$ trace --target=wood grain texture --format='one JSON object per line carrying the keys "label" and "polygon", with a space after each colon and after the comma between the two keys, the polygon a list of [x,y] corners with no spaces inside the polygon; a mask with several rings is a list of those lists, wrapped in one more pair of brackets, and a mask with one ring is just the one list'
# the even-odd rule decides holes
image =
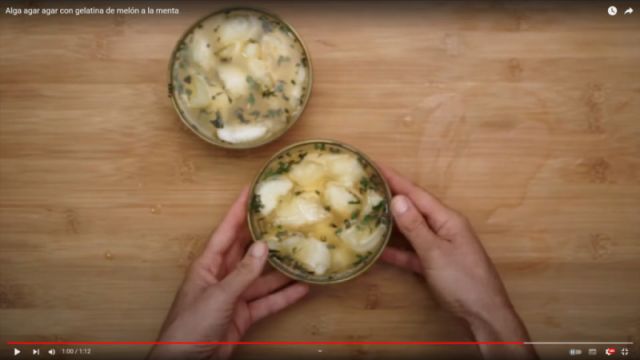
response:
{"label": "wood grain texture", "polygon": [[[167,59],[180,34],[198,18],[229,3],[160,3],[181,8],[179,16],[0,17],[0,339],[9,340],[153,341],[186,268],[239,191],[272,153],[291,142],[314,137],[334,138],[356,146],[380,162],[388,163],[470,217],[535,341],[640,341],[640,113],[640,24],[638,17],[606,16],[607,3],[418,3],[258,3],[283,17],[298,30],[311,52],[315,80],[311,100],[301,120],[277,142],[251,151],[222,150],[205,143],[181,125],[167,98]],[[471,339],[464,327],[437,307],[420,279],[380,263],[362,277],[343,285],[314,288],[306,300],[252,329],[246,340],[350,340],[447,341]],[[475,348],[353,346],[241,347],[237,358],[262,358],[279,354],[320,358],[339,356],[359,358],[412,357],[449,353],[477,356]],[[144,357],[146,346],[117,349],[95,349],[101,354],[126,353]],[[545,358],[566,353],[566,348],[539,348]]]}

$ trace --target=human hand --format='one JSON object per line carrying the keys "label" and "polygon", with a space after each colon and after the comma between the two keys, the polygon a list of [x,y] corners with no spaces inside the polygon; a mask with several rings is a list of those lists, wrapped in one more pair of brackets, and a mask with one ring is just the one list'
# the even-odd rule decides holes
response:
{"label": "human hand", "polygon": [[[414,252],[389,247],[382,253],[381,260],[423,275],[428,285],[442,306],[467,322],[477,341],[528,341],[527,331],[510,301],[500,277],[469,222],[464,216],[443,204],[435,197],[389,168],[380,167],[394,195],[390,206],[397,226],[414,248]],[[497,347],[481,346],[480,350],[486,358],[493,358],[507,356],[517,356],[522,359],[537,358],[532,346],[517,345],[512,347]]]}
{"label": "human hand", "polygon": [[[161,330],[158,342],[238,342],[252,324],[267,316],[277,312],[300,300],[309,290],[306,284],[298,283],[287,286],[292,280],[280,273],[274,271],[261,276],[268,254],[268,248],[264,242],[255,242],[243,257],[244,250],[250,238],[246,222],[246,207],[249,190],[245,188],[228,213],[211,237],[202,254],[193,263],[177,295]],[[157,345],[150,352],[148,359],[227,359],[231,354],[234,345]]]}

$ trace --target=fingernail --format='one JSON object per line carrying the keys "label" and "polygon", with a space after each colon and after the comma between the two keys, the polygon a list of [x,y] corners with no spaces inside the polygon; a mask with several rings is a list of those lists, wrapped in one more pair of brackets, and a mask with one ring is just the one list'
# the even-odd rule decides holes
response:
{"label": "fingernail", "polygon": [[265,243],[261,241],[258,241],[251,246],[250,251],[250,255],[256,258],[260,258],[264,256],[267,250],[267,247]]}
{"label": "fingernail", "polygon": [[394,197],[392,201],[392,210],[397,214],[402,214],[406,212],[409,208],[409,204],[408,200],[405,196],[401,195],[397,195],[399,196]]}

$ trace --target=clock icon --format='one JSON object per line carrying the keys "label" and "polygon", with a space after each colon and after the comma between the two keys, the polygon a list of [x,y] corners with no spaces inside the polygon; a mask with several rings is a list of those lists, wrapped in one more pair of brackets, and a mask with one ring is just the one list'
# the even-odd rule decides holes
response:
{"label": "clock icon", "polygon": [[617,10],[616,6],[610,6],[608,9],[608,14],[611,16],[615,16],[617,14]]}

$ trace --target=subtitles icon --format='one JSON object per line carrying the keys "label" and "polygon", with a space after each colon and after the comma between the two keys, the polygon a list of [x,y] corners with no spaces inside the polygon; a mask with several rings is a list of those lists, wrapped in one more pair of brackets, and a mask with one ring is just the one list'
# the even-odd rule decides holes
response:
{"label": "subtitles icon", "polygon": [[569,355],[572,356],[577,356],[582,354],[582,350],[580,349],[570,349],[569,351]]}
{"label": "subtitles icon", "polygon": [[617,13],[617,7],[615,6],[610,6],[607,11],[610,16],[615,16]]}
{"label": "subtitles icon", "polygon": [[588,355],[593,356],[597,355],[597,349],[593,348],[590,348],[588,351]]}
{"label": "subtitles icon", "polygon": [[605,349],[605,353],[607,356],[611,356],[615,354],[616,353],[616,349],[614,348],[607,348]]}

